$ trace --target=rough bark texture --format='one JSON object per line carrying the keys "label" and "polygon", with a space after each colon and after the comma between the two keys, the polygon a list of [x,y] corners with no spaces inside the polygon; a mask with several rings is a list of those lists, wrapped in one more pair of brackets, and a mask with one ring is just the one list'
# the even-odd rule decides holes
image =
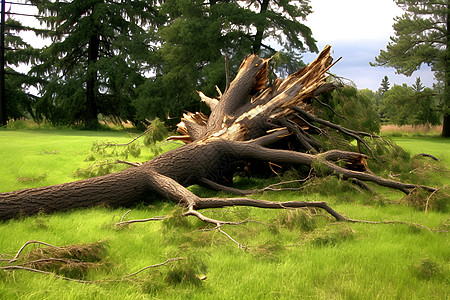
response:
{"label": "rough bark texture", "polygon": [[[312,98],[323,92],[329,92],[333,86],[326,82],[326,72],[331,66],[330,49],[328,45],[314,62],[283,80],[276,80],[271,86],[267,86],[268,61],[251,54],[244,60],[236,77],[220,99],[212,99],[199,92],[201,100],[208,104],[212,111],[209,117],[199,113],[186,113],[177,128],[182,135],[171,138],[184,141],[186,145],[161,155],[141,165],[117,173],[54,186],[22,190],[0,194],[0,220],[35,214],[42,211],[47,213],[103,204],[117,206],[139,203],[151,194],[157,194],[166,199],[187,206],[191,215],[197,209],[242,205],[271,208],[318,207],[324,209],[338,220],[347,220],[322,202],[285,202],[281,203],[243,198],[224,199],[212,198],[199,198],[184,187],[196,184],[202,184],[217,188],[225,181],[230,180],[238,162],[245,161],[269,162],[283,164],[313,166],[320,163],[325,173],[339,175],[344,178],[352,178],[362,181],[369,181],[408,193],[418,186],[385,179],[367,172],[366,155],[338,150],[323,152],[320,143],[313,138],[311,132],[326,133],[326,126],[365,143],[362,137],[367,134],[346,129],[315,117],[310,103]],[[276,144],[287,145],[286,138],[296,142],[297,148],[306,152],[293,151],[288,148],[268,148]],[[344,167],[337,165],[337,161],[344,162]],[[422,187],[431,191],[436,190],[429,187]]]}

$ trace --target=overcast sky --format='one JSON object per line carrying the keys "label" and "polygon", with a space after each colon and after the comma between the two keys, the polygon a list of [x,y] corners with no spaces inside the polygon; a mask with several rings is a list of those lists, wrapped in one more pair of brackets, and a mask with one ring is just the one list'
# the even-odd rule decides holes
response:
{"label": "overcast sky", "polygon": [[[381,49],[385,50],[390,37],[394,35],[393,25],[395,17],[403,14],[402,10],[391,0],[312,0],[311,5],[314,12],[308,16],[306,24],[312,29],[313,37],[317,40],[320,51],[327,44],[332,45],[333,55],[335,59],[343,57],[330,71],[336,75],[350,79],[361,89],[368,88],[374,91],[378,89],[384,76],[388,76],[391,85],[406,83],[411,86],[415,81],[419,76],[425,86],[432,87],[434,80],[433,74],[428,66],[424,65],[410,77],[396,74],[395,68],[371,67],[368,62],[374,62]],[[316,54],[308,54],[303,58],[307,63],[315,58]]]}
{"label": "overcast sky", "polygon": [[[391,0],[310,0],[314,12],[308,16],[306,23],[312,30],[313,36],[318,42],[318,46],[320,50],[327,44],[332,45],[333,55],[335,59],[343,57],[331,70],[333,74],[352,80],[359,89],[369,88],[374,91],[379,88],[382,78],[387,75],[391,85],[406,83],[411,86],[419,76],[425,86],[432,87],[434,77],[428,66],[423,66],[410,77],[396,74],[394,68],[371,67],[368,62],[373,62],[381,49],[385,49],[390,37],[394,35],[393,27],[394,17],[401,15],[403,11]],[[32,7],[13,5],[11,12],[32,13],[37,13]],[[30,33],[24,38],[28,41],[34,41],[33,46],[42,46],[42,42],[38,43],[34,35]],[[27,17],[19,17],[24,25],[32,26],[33,18]],[[306,54],[303,59],[307,63],[311,62],[317,54]],[[15,0],[20,3],[26,0]],[[11,7],[7,5],[7,10]]]}

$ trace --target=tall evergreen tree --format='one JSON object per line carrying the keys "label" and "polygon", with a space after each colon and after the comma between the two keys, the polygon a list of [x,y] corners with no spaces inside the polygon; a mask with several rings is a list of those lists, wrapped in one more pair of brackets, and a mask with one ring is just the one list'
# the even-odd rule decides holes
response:
{"label": "tall evergreen tree", "polygon": [[129,1],[111,0],[76,0],[70,1],[30,0],[38,7],[42,20],[51,30],[45,36],[52,38],[53,43],[42,51],[39,64],[32,69],[34,73],[47,79],[47,83],[42,86],[42,96],[37,106],[37,112],[55,123],[81,123],[89,127],[98,125],[98,114],[134,121],[134,111],[130,105],[136,86],[143,82],[148,60],[151,59],[153,32],[152,26],[159,22],[158,15],[153,5],[157,1],[147,0]]}
{"label": "tall evergreen tree", "polygon": [[19,21],[9,18],[5,23],[5,53],[4,57],[5,65],[5,94],[6,120],[24,117],[34,117],[34,105],[36,97],[26,92],[26,87],[37,83],[37,79],[15,70],[19,65],[31,63],[37,54],[37,50],[33,48],[20,37],[20,32],[25,31],[39,31],[39,30],[23,26]]}
{"label": "tall evergreen tree", "polygon": [[379,89],[382,94],[383,94],[389,90],[390,89],[390,85],[389,81],[388,76],[384,76],[381,82],[381,85]]}
{"label": "tall evergreen tree", "polygon": [[374,65],[394,67],[398,72],[409,76],[423,64],[430,65],[437,75],[436,77],[444,79],[445,87],[444,92],[442,96],[440,106],[443,113],[443,125],[442,136],[446,137],[450,137],[450,33],[449,29],[450,21],[450,0],[395,0],[398,6],[405,10],[405,14],[400,17],[396,18],[394,26],[395,36],[391,38],[391,42],[387,45],[387,49],[381,51]]}
{"label": "tall evergreen tree", "polygon": [[278,52],[271,46],[276,43],[286,51],[273,59],[278,61],[279,70],[283,71],[283,62],[287,60],[296,62],[291,68],[298,69],[300,62],[299,53],[304,50],[317,51],[311,30],[301,22],[311,11],[308,0],[296,1],[272,0],[254,0],[248,1],[226,0],[165,0],[161,7],[161,13],[168,18],[166,25],[158,32],[164,43],[159,52],[161,63],[156,70],[156,76],[140,88],[141,95],[134,103],[141,118],[157,116],[164,119],[168,115],[178,115],[184,110],[201,110],[195,90],[201,90],[212,97],[216,92],[215,84],[223,91],[226,85],[225,60],[226,55],[231,73],[237,69],[244,56],[252,52],[268,57]]}
{"label": "tall evergreen tree", "polygon": [[425,88],[425,86],[423,85],[420,77],[417,77],[415,82],[412,86],[413,90],[416,92],[422,92]]}

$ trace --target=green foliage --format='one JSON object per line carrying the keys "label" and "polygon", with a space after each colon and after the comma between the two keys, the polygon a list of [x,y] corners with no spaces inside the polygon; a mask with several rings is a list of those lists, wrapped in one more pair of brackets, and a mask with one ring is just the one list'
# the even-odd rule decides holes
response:
{"label": "green foliage", "polygon": [[32,268],[48,272],[53,272],[63,276],[77,279],[81,279],[85,278],[89,270],[94,269],[99,269],[106,266],[104,259],[106,256],[106,244],[103,240],[99,242],[76,245],[71,245],[60,247],[47,247],[34,249],[27,253],[19,262]]}
{"label": "green foliage", "polygon": [[165,125],[160,119],[156,118],[157,119],[154,119],[149,127],[146,131],[146,133],[143,141],[144,145],[149,146],[153,145],[160,141],[164,140],[169,134],[169,133],[166,126]]}
{"label": "green foliage", "polygon": [[[436,72],[436,78],[443,81],[445,87],[439,100],[439,107],[447,121],[450,115],[450,64],[447,63],[450,56],[450,50],[449,39],[446,37],[449,30],[447,19],[449,18],[448,3],[444,1],[432,1],[396,0],[397,5],[404,9],[405,13],[401,16],[396,18],[393,26],[395,31],[395,35],[388,44],[386,50],[381,50],[379,55],[375,58],[376,63],[371,65],[380,66],[388,66],[393,67],[400,73],[409,76],[424,64],[431,66],[432,70]],[[444,121],[444,126],[442,134],[446,137],[450,136],[450,125],[446,125]]]}
{"label": "green foliage", "polygon": [[390,85],[389,80],[387,76],[384,76],[381,82],[380,90],[382,94],[383,94],[389,90],[390,89]]}
{"label": "green foliage", "polygon": [[445,2],[416,1],[412,0],[396,0],[397,5],[404,9],[405,13],[401,16],[396,18],[394,24],[395,36],[391,37],[391,41],[387,46],[387,50],[382,50],[376,60],[376,65],[389,66],[394,67],[398,72],[409,76],[423,64],[433,65],[436,69],[445,57],[443,54],[447,45],[446,37],[440,33],[447,31],[446,24],[441,20],[445,20],[447,12]]}
{"label": "green foliage", "polygon": [[[159,27],[158,34],[162,42],[157,52],[159,60],[155,65],[155,76],[140,86],[138,96],[133,102],[139,119],[158,117],[165,120],[169,116],[180,116],[184,110],[208,112],[208,108],[200,102],[195,90],[199,90],[212,97],[217,95],[215,85],[224,91],[226,83],[225,54],[227,56],[231,80],[244,57],[252,52],[264,56],[273,56],[276,52],[269,44],[269,40],[275,40],[283,48],[276,60],[276,72],[280,75],[301,65],[299,52],[307,49],[317,51],[311,30],[301,22],[312,11],[307,1],[279,1],[265,0],[261,2],[251,1],[246,5],[241,1],[211,1],[171,0],[161,3],[160,13],[168,18],[164,26]],[[257,34],[249,34],[256,29]]]}
{"label": "green foliage", "polygon": [[400,202],[413,207],[418,210],[422,211],[426,211],[431,210],[444,212],[448,213],[450,209],[449,201],[448,200],[450,196],[449,187],[443,187],[437,192],[432,195],[430,193],[420,189],[415,190],[411,194],[404,196],[404,198],[400,200]]}
{"label": "green foliage", "polygon": [[199,255],[188,255],[187,259],[179,260],[175,265],[171,266],[169,271],[167,273],[165,279],[166,282],[172,285],[184,284],[187,285],[199,285],[202,283],[201,278],[207,271],[207,265],[199,257]]}
{"label": "green foliage", "polygon": [[412,124],[416,125],[421,124],[439,124],[441,116],[438,112],[438,99],[433,95],[433,91],[429,88],[421,89],[417,89],[421,86],[409,87],[405,85],[395,85],[388,91],[384,93],[381,105],[380,110],[388,119],[390,123],[399,125]]}
{"label": "green foliage", "polygon": [[171,231],[174,229],[192,229],[192,225],[191,224],[187,218],[183,216],[183,211],[182,207],[176,207],[168,216],[163,222],[163,229],[164,227],[166,231]]}
{"label": "green foliage", "polygon": [[121,120],[135,121],[134,111],[130,105],[131,100],[136,97],[135,88],[144,81],[144,74],[148,71],[146,67],[151,61],[152,26],[160,21],[153,6],[153,1],[144,0],[122,3],[102,1],[86,1],[56,2],[44,0],[45,1],[31,1],[39,10],[42,21],[52,30],[43,32],[43,36],[52,38],[53,43],[41,51],[38,62],[33,67],[31,72],[43,80],[44,84],[40,85],[42,96],[36,105],[36,119],[45,118],[55,124],[69,124],[82,123],[86,126],[98,126],[98,113]]}
{"label": "green foliage", "polygon": [[168,137],[168,132],[163,122],[156,118],[143,134],[143,142],[144,146],[142,146],[139,140],[140,136],[127,143],[118,143],[107,141],[96,141],[92,144],[91,151],[88,156],[83,160],[86,162],[95,162],[87,168],[79,168],[74,174],[75,177],[80,177],[84,178],[93,177],[104,175],[122,170],[128,166],[123,164],[119,164],[118,161],[128,160],[130,158],[138,159],[143,151],[143,147],[146,150],[151,152],[151,157],[159,155],[163,150],[161,146],[157,143]]}
{"label": "green foliage", "polygon": [[19,35],[24,31],[32,30],[30,28],[24,27],[20,22],[11,18],[7,18],[5,25],[5,30],[4,34],[5,40],[5,81],[6,115],[7,119],[14,119],[34,117],[34,113],[33,106],[36,101],[35,97],[27,93],[24,88],[24,86],[39,82],[37,79],[14,70],[13,66],[18,66],[21,64],[27,64],[31,62],[36,54],[36,52],[30,45],[23,41],[22,37]]}
{"label": "green foliage", "polygon": [[380,129],[380,121],[374,104],[370,97],[366,94],[358,91],[355,87],[345,86],[334,90],[331,94],[323,95],[320,100],[331,106],[341,117],[336,115],[332,111],[316,102],[313,105],[320,111],[316,113],[321,118],[329,121],[357,131],[363,131],[371,133],[379,133]]}

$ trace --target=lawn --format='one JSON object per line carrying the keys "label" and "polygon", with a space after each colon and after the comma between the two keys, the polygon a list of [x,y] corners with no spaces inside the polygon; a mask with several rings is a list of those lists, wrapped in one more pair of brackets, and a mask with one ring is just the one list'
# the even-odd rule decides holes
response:
{"label": "lawn", "polygon": [[[175,217],[180,211],[156,198],[154,203],[131,208],[115,209],[101,207],[7,221],[0,224],[0,252],[13,256],[27,240],[37,240],[58,246],[104,241],[107,246],[100,266],[88,272],[82,279],[89,280],[116,279],[150,265],[163,262],[169,258],[184,258],[159,267],[148,269],[125,280],[86,284],[58,279],[52,276],[19,270],[11,271],[0,271],[0,299],[274,299],[447,299],[450,295],[450,245],[448,233],[431,231],[411,224],[357,224],[335,223],[320,212],[304,210],[280,211],[249,208],[232,208],[212,210],[204,213],[212,217],[227,220],[257,219],[265,224],[251,223],[245,226],[222,228],[226,233],[249,249],[241,249],[228,237],[217,231],[198,231],[202,225],[198,220]],[[79,168],[88,168],[93,162],[92,143],[101,139],[121,143],[130,141],[130,135],[121,131],[94,132],[69,130],[0,130],[0,192],[77,180],[74,174]],[[306,195],[298,192],[266,193],[254,196],[262,199],[283,200],[325,201],[338,211],[351,218],[379,221],[403,221],[421,224],[433,229],[448,230],[450,219],[448,213],[431,210],[426,214],[421,210],[389,201],[403,196],[396,192],[386,201],[383,195],[361,194],[352,190],[343,189],[340,193],[319,192]],[[450,168],[450,149],[448,140],[436,138],[412,138],[394,137],[397,143],[415,153],[427,152],[443,160],[441,164]],[[164,222],[137,223],[121,228],[114,226],[129,209],[126,220],[165,215],[175,215]],[[154,154],[152,150],[144,149],[139,157],[128,157],[133,161],[149,160]],[[429,176],[438,177],[441,185],[450,183],[447,172],[435,172]],[[165,151],[180,145],[164,142],[158,145]],[[212,193],[194,186],[193,191],[202,194]],[[28,249],[36,249],[38,245],[30,245]]]}

